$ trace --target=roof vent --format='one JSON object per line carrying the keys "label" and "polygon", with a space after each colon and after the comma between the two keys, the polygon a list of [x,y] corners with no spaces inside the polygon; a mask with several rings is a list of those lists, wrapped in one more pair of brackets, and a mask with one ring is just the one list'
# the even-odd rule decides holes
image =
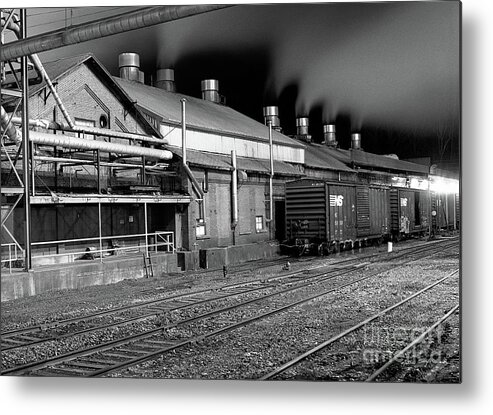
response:
{"label": "roof vent", "polygon": [[201,80],[202,99],[212,102],[218,103],[225,104],[225,98],[219,94],[219,81],[214,79]]}
{"label": "roof vent", "polygon": [[124,79],[143,83],[144,78],[144,74],[140,70],[140,56],[135,53],[123,53],[119,55],[119,62],[120,78]]}
{"label": "roof vent", "polygon": [[267,106],[263,107],[263,112],[265,125],[269,125],[269,121],[271,124],[272,128],[278,131],[282,130],[280,123],[279,112],[279,110],[277,106]]}
{"label": "roof vent", "polygon": [[327,146],[335,147],[339,144],[336,140],[336,128],[335,124],[324,124],[323,126],[324,142]]}
{"label": "roof vent", "polygon": [[174,75],[174,70],[169,68],[164,69],[158,69],[156,75],[155,86],[166,91],[171,92],[176,92],[176,87]]}
{"label": "roof vent", "polygon": [[359,133],[354,133],[352,134],[351,135],[351,149],[356,150],[361,150],[361,134]]}
{"label": "roof vent", "polygon": [[307,117],[299,117],[297,118],[296,119],[296,130],[297,128],[296,138],[307,142],[311,142],[311,135],[309,135],[309,118]]}

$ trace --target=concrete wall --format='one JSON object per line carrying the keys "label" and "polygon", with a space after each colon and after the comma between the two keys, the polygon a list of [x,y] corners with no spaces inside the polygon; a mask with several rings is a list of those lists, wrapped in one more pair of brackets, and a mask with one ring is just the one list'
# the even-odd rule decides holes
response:
{"label": "concrete wall", "polygon": [[247,244],[224,247],[209,248],[200,250],[200,267],[207,269],[220,269],[224,264],[225,266],[239,264],[244,262],[273,257],[279,254],[279,244],[274,242],[263,242],[265,243]]}
{"label": "concrete wall", "polygon": [[[1,281],[1,302],[34,295],[53,290],[73,289],[96,285],[104,285],[118,282],[127,279],[134,279],[146,277],[144,266],[143,257],[124,257],[120,256],[110,259],[105,259],[102,263],[97,260],[79,262],[75,264],[65,264],[64,266],[40,268],[27,272],[16,272],[9,274],[7,270],[2,270]],[[155,276],[178,271],[176,254],[151,254],[154,273]]]}

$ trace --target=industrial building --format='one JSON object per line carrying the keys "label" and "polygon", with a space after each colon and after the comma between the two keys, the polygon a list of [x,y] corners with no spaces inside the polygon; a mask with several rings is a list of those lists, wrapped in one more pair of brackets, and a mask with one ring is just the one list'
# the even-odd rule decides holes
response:
{"label": "industrial building", "polygon": [[[275,255],[286,236],[285,203],[285,183],[304,177],[333,181],[354,182],[427,190],[429,167],[363,151],[360,134],[353,134],[352,149],[338,149],[334,125],[324,125],[325,143],[311,143],[308,118],[297,119],[297,134],[292,137],[283,135],[277,107],[264,107],[265,125],[224,105],[217,79],[202,80],[202,98],[185,96],[177,92],[172,68],[157,69],[152,85],[145,85],[139,66],[139,56],[133,53],[119,55],[119,76],[112,76],[92,53],[42,64],[38,62],[30,71],[33,84],[29,89],[29,119],[31,190],[28,204],[31,233],[31,267],[26,266],[23,250],[26,208],[20,197],[19,178],[24,167],[18,130],[4,129],[2,161],[2,241],[2,263],[10,272],[2,274],[2,299],[15,298],[59,288],[72,288],[183,270],[211,268]],[[2,126],[21,123],[18,100],[6,96],[2,108]],[[4,86],[15,87],[15,75],[4,79]]]}

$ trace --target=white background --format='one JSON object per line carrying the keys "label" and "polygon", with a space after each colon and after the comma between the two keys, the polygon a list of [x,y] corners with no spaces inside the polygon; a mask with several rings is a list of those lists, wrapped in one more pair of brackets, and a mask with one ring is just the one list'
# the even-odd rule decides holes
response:
{"label": "white background", "polygon": [[[308,414],[314,411],[375,414],[406,413],[463,414],[489,413],[493,406],[492,369],[492,331],[493,275],[488,270],[492,258],[490,198],[484,195],[493,193],[490,182],[492,162],[492,93],[493,17],[491,1],[481,0],[463,0],[463,98],[462,163],[463,239],[463,383],[459,385],[392,385],[290,382],[251,382],[134,380],[42,378],[0,378],[0,406],[3,413],[24,414],[41,413],[96,414],[100,413],[123,414],[141,414],[167,412],[211,414],[282,412],[286,414]],[[50,2],[42,5],[55,7],[82,5],[132,4],[133,2],[92,1],[88,2]],[[22,6],[41,6],[38,2],[22,2]],[[19,2],[15,2],[8,7],[19,7]],[[157,3],[147,0],[145,4]]]}

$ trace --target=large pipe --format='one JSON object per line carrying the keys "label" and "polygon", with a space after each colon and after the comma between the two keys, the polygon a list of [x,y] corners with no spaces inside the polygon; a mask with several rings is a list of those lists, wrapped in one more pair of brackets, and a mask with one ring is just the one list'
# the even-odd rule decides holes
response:
{"label": "large pipe", "polygon": [[336,147],[338,143],[337,144],[336,135],[336,128],[335,124],[324,124],[323,127],[324,139],[324,143],[329,146]]}
{"label": "large pipe", "polygon": [[158,69],[156,73],[155,86],[166,91],[171,92],[176,92],[176,86],[175,82],[174,69],[168,68],[164,68],[162,69]]}
{"label": "large pipe", "polygon": [[208,101],[214,102],[219,104],[221,100],[219,93],[219,81],[214,79],[207,79],[201,81],[202,99]]}
{"label": "large pipe", "polygon": [[[5,109],[1,105],[0,121],[1,129],[10,140],[18,143],[22,141],[22,136],[20,132],[13,124],[11,119]],[[20,117],[18,121],[21,121]]]}
{"label": "large pipe", "polygon": [[268,125],[269,120],[271,123],[272,128],[280,132],[281,128],[279,114],[279,110],[277,106],[266,106],[264,107],[263,108],[263,112],[265,125]]}
{"label": "large pipe", "polygon": [[30,139],[34,144],[68,148],[86,150],[99,150],[105,152],[141,156],[153,159],[163,159],[170,160],[174,155],[168,150],[161,150],[138,146],[127,145],[102,141],[96,140],[91,140],[63,135],[57,135],[38,132],[30,131]]}
{"label": "large pipe", "polygon": [[269,128],[269,146],[270,164],[269,187],[269,227],[270,239],[274,238],[273,237],[273,179],[274,175],[273,152],[273,147],[272,128],[272,124],[269,120],[268,124]]}
{"label": "large pipe", "polygon": [[354,133],[352,134],[351,135],[351,148],[354,150],[361,150],[361,134],[359,133]]}
{"label": "large pipe", "polygon": [[[53,122],[45,119],[29,119],[29,126],[44,128],[45,129],[60,130],[68,132],[73,132],[117,138],[141,141],[158,144],[166,144],[170,143],[166,139],[144,136],[139,134],[122,132],[101,128],[82,126],[75,126],[71,129],[67,124]],[[12,117],[12,123],[21,125],[21,117]]]}
{"label": "large pipe", "polygon": [[44,34],[34,36],[4,45],[0,50],[0,61],[6,61],[33,54],[87,41],[147,27],[204,13],[228,7],[232,5],[184,5],[182,6],[164,6],[143,8],[130,13],[126,13],[108,18],[104,18],[88,23],[84,23]]}

